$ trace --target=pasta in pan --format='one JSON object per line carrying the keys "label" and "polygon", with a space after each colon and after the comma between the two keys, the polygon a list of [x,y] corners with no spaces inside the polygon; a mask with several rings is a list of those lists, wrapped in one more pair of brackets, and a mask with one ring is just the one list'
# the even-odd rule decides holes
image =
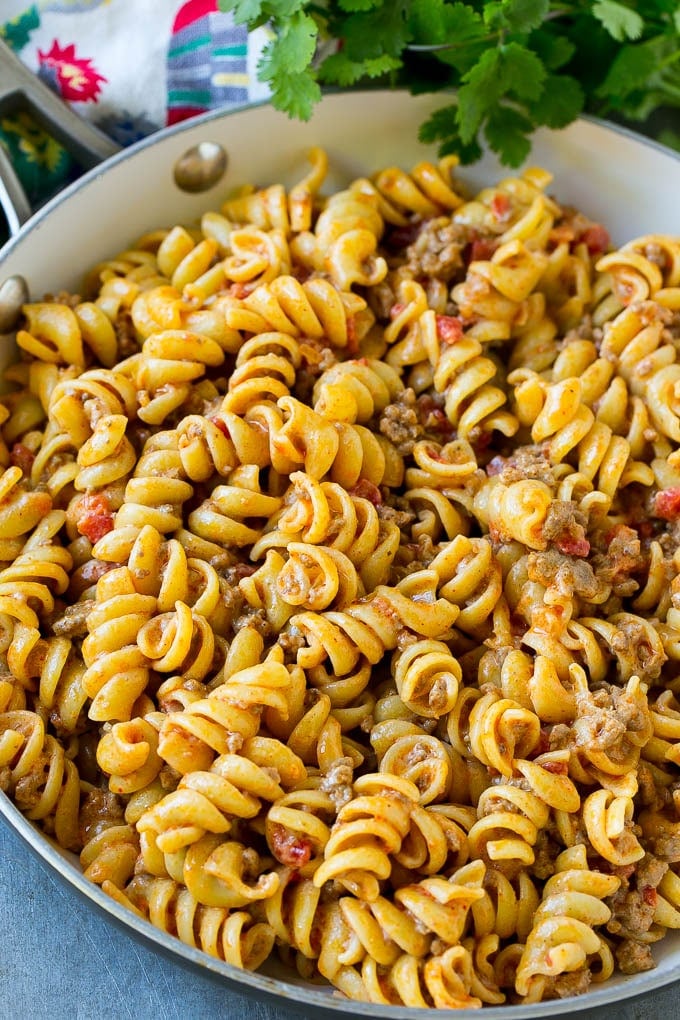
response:
{"label": "pasta in pan", "polygon": [[88,272],[82,296],[62,293],[25,305],[17,337],[21,358],[6,372],[9,392],[0,399],[0,786],[46,834],[79,856],[85,875],[140,917],[236,967],[258,968],[275,952],[305,980],[324,979],[347,997],[386,1004],[454,1009],[573,996],[613,975],[653,968],[652,947],[680,918],[680,240],[649,234],[612,251],[605,228],[546,194],[551,175],[536,167],[466,197],[453,157],[412,169],[385,168],[324,197],[327,154],[317,149],[297,186],[245,187],[195,224],[157,230]]}

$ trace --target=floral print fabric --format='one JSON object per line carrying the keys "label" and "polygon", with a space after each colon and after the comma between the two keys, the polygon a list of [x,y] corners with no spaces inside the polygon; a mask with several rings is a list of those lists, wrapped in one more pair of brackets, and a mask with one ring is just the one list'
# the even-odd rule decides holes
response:
{"label": "floral print fabric", "polygon": [[[219,10],[217,0],[129,0],[44,0],[28,7],[25,0],[5,0],[0,10],[0,34],[21,60],[81,115],[89,119],[124,147],[168,124],[174,124],[205,111],[265,98],[266,91],[256,77],[256,64],[268,34],[265,28],[249,36],[244,26],[236,26],[231,15]],[[77,175],[78,169],[69,155],[40,129],[27,110],[0,117],[0,143],[6,148],[33,205],[39,205]]]}

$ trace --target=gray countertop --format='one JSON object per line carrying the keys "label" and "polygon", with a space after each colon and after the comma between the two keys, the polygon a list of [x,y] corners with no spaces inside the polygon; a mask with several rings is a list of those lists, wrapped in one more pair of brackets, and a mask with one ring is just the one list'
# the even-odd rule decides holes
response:
{"label": "gray countertop", "polygon": [[[0,818],[0,997],[0,1020],[128,1020],[237,1020],[286,1020],[291,1014],[240,995],[193,970],[187,970],[167,960],[118,929],[50,873],[9,826]],[[596,1020],[671,1020],[680,1016],[680,984],[676,983],[649,995],[611,1007],[570,1015]],[[560,1017],[558,1002],[553,1016]]]}

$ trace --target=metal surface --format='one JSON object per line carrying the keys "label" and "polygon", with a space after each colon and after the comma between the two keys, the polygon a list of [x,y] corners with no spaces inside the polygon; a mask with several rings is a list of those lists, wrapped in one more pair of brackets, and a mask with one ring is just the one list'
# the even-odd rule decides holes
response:
{"label": "metal surface", "polygon": [[[296,1003],[276,1004],[244,995],[197,968],[171,965],[168,959],[110,923],[107,917],[92,909],[28,850],[25,843],[0,818],[0,923],[3,933],[3,951],[0,969],[0,1016],[5,1020],[222,1020],[289,1020],[294,1016],[319,1020],[318,1014]],[[679,988],[677,984],[624,1003],[587,1010],[587,1020],[668,1020],[676,1016]],[[561,1003],[553,1003],[553,1017],[560,1017]],[[477,1019],[485,1020],[485,1012],[476,1012]],[[508,1012],[505,1020],[513,1020],[514,1013]],[[434,1012],[430,1020],[439,1020]]]}
{"label": "metal surface", "polygon": [[218,143],[206,141],[190,148],[176,162],[174,170],[174,178],[177,185],[181,190],[193,193],[201,193],[208,190],[221,180],[227,170],[228,158],[223,147]]}
{"label": "metal surface", "polygon": [[[106,166],[91,172],[40,211],[0,253],[0,279],[24,274],[36,299],[43,291],[77,286],[81,274],[100,259],[128,245],[131,238],[165,222],[193,222],[205,208],[218,206],[224,191],[214,186],[202,196],[180,191],[174,179],[173,167],[185,151],[206,141],[221,143],[231,156],[226,183],[229,187],[253,181],[300,179],[304,152],[316,143],[328,149],[333,170],[327,187],[334,188],[381,165],[395,163],[407,167],[430,152],[416,142],[418,124],[443,102],[441,97],[409,97],[403,93],[347,93],[325,99],[309,123],[292,122],[266,105],[225,115],[213,113],[168,131],[112,158]],[[637,233],[666,230],[680,233],[680,209],[676,200],[679,169],[676,155],[593,121],[582,121],[561,133],[539,132],[531,159],[559,172],[555,189],[560,198],[606,220],[617,242]],[[316,986],[299,986],[269,976],[238,971],[189,947],[135,917],[85,880],[74,864],[52,846],[2,795],[0,810],[9,824],[71,888],[138,939],[209,979],[314,1016],[354,1015],[397,1020],[432,1020],[432,1012],[346,1001]],[[601,1006],[653,990],[674,980],[680,970],[680,937],[672,935],[657,947],[659,968],[628,979],[619,978],[581,998],[559,1003],[560,1016],[586,1009],[590,1017]],[[531,1006],[493,1007],[483,1010],[488,1019],[556,1017],[555,1002]],[[476,186],[507,174],[488,153],[483,162],[462,175]],[[466,1010],[455,1017],[473,1016]]]}
{"label": "metal surface", "polygon": [[[143,945],[185,966],[192,967],[219,987],[244,993],[279,1009],[283,1017],[291,1012],[324,1020],[337,1020],[341,1016],[371,1017],[375,1020],[428,1020],[448,1016],[457,1020],[545,1020],[559,1016],[587,1015],[590,1020],[601,1007],[612,1006],[601,1015],[611,1020],[620,1018],[621,1000],[660,988],[676,978],[679,968],[655,970],[598,988],[584,996],[560,1000],[558,1014],[554,1000],[533,1005],[485,1007],[481,1013],[477,1010],[438,1011],[379,1005],[346,1000],[319,986],[299,984],[266,974],[241,971],[181,943],[175,938],[141,920],[105,895],[99,888],[85,879],[71,858],[52,844],[22,816],[4,794],[0,794],[0,812],[33,852],[66,884],[79,894],[80,906],[85,900],[98,916],[103,912],[116,927],[128,931]],[[66,939],[71,928],[70,920],[61,934]],[[130,946],[130,954],[133,958],[139,951],[138,946]]]}

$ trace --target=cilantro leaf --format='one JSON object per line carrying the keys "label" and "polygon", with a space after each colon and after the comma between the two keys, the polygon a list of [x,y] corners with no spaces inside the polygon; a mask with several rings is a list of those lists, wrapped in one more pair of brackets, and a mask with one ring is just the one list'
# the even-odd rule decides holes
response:
{"label": "cilantro leaf", "polygon": [[640,88],[651,78],[657,68],[659,57],[657,50],[657,40],[651,40],[646,43],[634,45],[629,44],[621,48],[611,65],[605,80],[597,91],[598,95],[605,97],[623,97]]}
{"label": "cilantro leaf", "polygon": [[457,108],[457,104],[451,104],[434,111],[426,121],[420,126],[419,133],[419,139],[423,142],[427,144],[446,138],[450,135],[455,126]]}
{"label": "cilantro leaf", "polygon": [[470,71],[463,78],[464,84],[460,89],[458,95],[458,121],[461,140],[466,144],[472,141],[480,127],[486,113],[500,95],[502,88],[500,73],[500,65],[501,55],[499,49],[488,49]]}
{"label": "cilantro leaf", "polygon": [[476,140],[467,144],[463,142],[460,136],[456,119],[458,107],[455,103],[434,111],[431,115],[420,127],[418,137],[424,143],[429,144],[437,141],[441,143],[438,150],[441,156],[451,153],[455,153],[459,155],[463,164],[473,162],[480,158],[482,153],[481,148]]}
{"label": "cilantro leaf", "polygon": [[218,6],[220,10],[232,13],[236,24],[243,24],[248,23],[250,27],[267,17],[263,12],[263,7],[267,5],[260,0],[233,0],[229,3],[228,0],[219,0]]}
{"label": "cilantro leaf", "polygon": [[[610,111],[630,121],[644,119],[662,106],[680,107],[680,3],[673,0],[501,0],[218,0],[220,9],[233,12],[236,21],[253,29],[266,24],[273,37],[266,45],[258,66],[258,77],[272,89],[274,104],[294,116],[308,117],[321,94],[319,83],[353,87],[368,79],[389,76],[389,84],[406,85],[413,94],[455,89],[456,98],[441,115],[433,115],[423,126],[423,136],[437,142],[440,152],[458,151],[464,161],[480,154],[480,132],[505,162],[516,164],[522,157],[533,129],[541,125],[556,129],[568,125],[583,109],[602,115]],[[341,40],[343,46],[324,57],[317,47],[319,41]]]}
{"label": "cilantro leaf", "polygon": [[279,22],[283,22],[302,10],[303,6],[310,6],[303,0],[266,0],[264,6],[264,10],[267,16],[273,20]]}
{"label": "cilantro leaf", "polygon": [[360,61],[376,58],[386,54],[393,56],[399,56],[412,36],[406,21],[406,14],[409,4],[408,0],[384,0],[382,6],[366,12],[360,12],[349,15],[343,23],[343,33],[344,47],[351,59]]}
{"label": "cilantro leaf", "polygon": [[492,31],[499,30],[503,27],[502,9],[503,5],[501,0],[494,0],[484,4],[483,13],[484,24]]}
{"label": "cilantro leaf", "polygon": [[564,75],[549,75],[545,82],[543,92],[537,100],[531,103],[529,109],[536,123],[554,129],[564,128],[582,113],[584,102],[584,94],[580,85],[574,78]]}
{"label": "cilantro leaf", "polygon": [[300,11],[306,4],[306,0],[218,0],[218,6],[219,10],[233,13],[235,24],[247,24],[251,30],[268,21],[284,21]]}
{"label": "cilantro leaf", "polygon": [[491,28],[495,30],[506,30],[512,33],[527,33],[536,28],[540,27],[549,11],[550,4],[548,0],[500,0],[500,2],[486,3],[484,7],[484,21]]}
{"label": "cilantro leaf", "polygon": [[318,71],[318,80],[324,83],[332,83],[344,87],[351,86],[359,80],[364,73],[365,63],[351,60],[344,51],[339,51],[325,58]]}
{"label": "cilantro leaf", "polygon": [[669,128],[666,128],[659,133],[658,141],[665,145],[680,151],[680,133]]}
{"label": "cilantro leaf", "polygon": [[298,73],[283,75],[277,78],[273,84],[272,101],[274,107],[286,113],[292,118],[303,120],[308,120],[316,103],[321,99],[321,89],[309,70]]}
{"label": "cilantro leaf", "polygon": [[473,41],[477,41],[485,36],[485,29],[481,16],[466,3],[447,3],[443,0],[412,0],[408,16],[408,26],[414,43],[435,44],[451,42],[458,46]]}
{"label": "cilantro leaf", "polygon": [[313,19],[304,13],[299,13],[288,19],[285,27],[275,39],[268,43],[262,54],[258,67],[266,80],[272,80],[279,76],[304,72],[310,65],[315,52],[318,29]]}
{"label": "cilantro leaf", "polygon": [[505,91],[511,91],[520,98],[529,99],[540,93],[546,76],[546,72],[542,62],[538,56],[530,50],[516,42],[512,42],[501,49],[502,84]]}
{"label": "cilantro leaf", "polygon": [[398,69],[401,65],[401,61],[397,58],[386,55],[369,60],[363,63],[350,60],[344,51],[340,51],[327,57],[320,66],[318,72],[318,78],[321,82],[332,83],[345,87],[353,84],[365,77],[374,78]]}
{"label": "cilantro leaf", "polygon": [[635,40],[641,37],[644,27],[644,21],[640,14],[615,0],[597,0],[592,9],[593,16],[599,20],[610,35],[616,40],[621,42],[627,39]]}
{"label": "cilantro leaf", "polygon": [[575,51],[576,46],[568,37],[554,34],[545,30],[539,30],[532,33],[529,42],[532,48],[542,60],[546,68],[550,71],[556,70],[568,63]]}
{"label": "cilantro leaf", "polygon": [[504,105],[497,105],[489,115],[484,130],[484,134],[489,144],[493,150],[499,153],[504,163],[513,167],[519,166],[528,156],[531,148],[531,143],[528,136],[532,130],[532,123],[528,118],[515,109]]}
{"label": "cilantro leaf", "polygon": [[354,12],[365,11],[381,6],[381,0],[338,0],[338,5],[342,10],[350,13]]}

